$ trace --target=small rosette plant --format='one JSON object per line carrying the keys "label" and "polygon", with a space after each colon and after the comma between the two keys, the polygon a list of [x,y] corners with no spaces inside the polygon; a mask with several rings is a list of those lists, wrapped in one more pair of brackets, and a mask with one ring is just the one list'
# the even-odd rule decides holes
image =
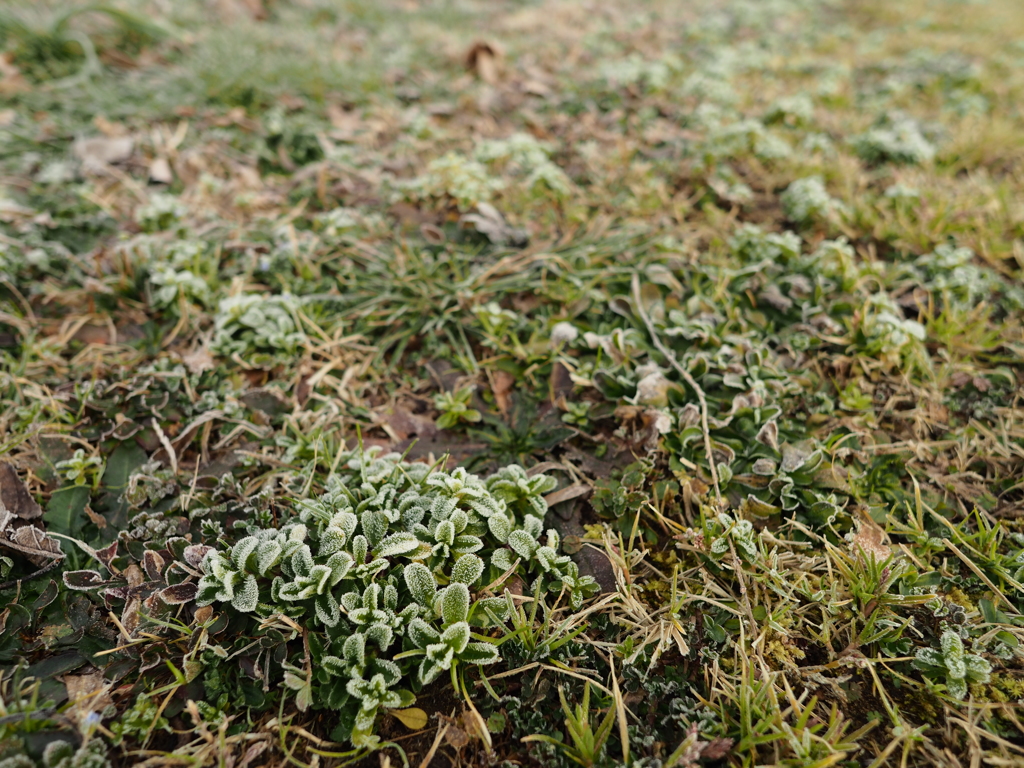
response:
{"label": "small rosette plant", "polygon": [[277,528],[247,527],[246,534],[227,549],[212,550],[205,555],[196,601],[199,607],[218,603],[250,620],[255,635],[262,623],[278,621],[304,630],[306,644],[296,637],[277,658],[287,687],[298,691],[297,704],[338,710],[344,735],[357,747],[375,747],[374,722],[383,710],[411,706],[415,691],[465,664],[490,664],[500,660],[498,641],[483,632],[508,617],[506,598],[486,595],[483,587],[518,574],[533,589],[566,596],[575,610],[598,586],[559,550],[559,534],[542,528],[547,506],[543,496],[555,487],[555,480],[511,465],[484,480],[460,468],[448,472],[402,461],[400,455],[356,451],[343,458],[343,471],[331,478],[322,497],[298,502],[298,515]]}

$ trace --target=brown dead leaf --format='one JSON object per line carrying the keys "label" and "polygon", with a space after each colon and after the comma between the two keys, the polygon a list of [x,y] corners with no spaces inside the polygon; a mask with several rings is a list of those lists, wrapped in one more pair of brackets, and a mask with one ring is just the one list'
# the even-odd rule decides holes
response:
{"label": "brown dead leaf", "polygon": [[485,744],[489,743],[489,735],[486,723],[478,713],[471,709],[466,709],[461,713],[462,728],[470,739],[483,740]]}
{"label": "brown dead leaf", "polygon": [[253,744],[247,748],[242,757],[239,768],[247,768],[247,766],[261,756],[269,747],[269,742],[265,741],[261,741]]}
{"label": "brown dead leaf", "polygon": [[492,391],[499,409],[503,415],[507,414],[511,405],[510,395],[516,381],[514,376],[504,371],[496,370],[491,377]]}
{"label": "brown dead leaf", "polygon": [[204,346],[196,349],[182,356],[182,361],[192,374],[198,374],[208,370],[213,370],[216,364],[213,357],[207,348]]}
{"label": "brown dead leaf", "polygon": [[0,545],[16,551],[26,556],[31,563],[37,566],[44,566],[55,560],[62,559],[64,555],[59,543],[34,526],[28,525],[11,531],[7,534],[6,539],[0,538]]}
{"label": "brown dead leaf", "polygon": [[591,486],[579,483],[554,491],[543,498],[549,507],[560,503],[590,494],[593,490]]}
{"label": "brown dead leaf", "polygon": [[110,121],[103,115],[98,115],[93,118],[93,123],[100,132],[105,136],[109,138],[116,138],[123,137],[128,135],[128,130],[122,123]]}
{"label": "brown dead leaf", "polygon": [[106,707],[113,703],[109,693],[110,686],[105,682],[102,672],[97,671],[89,673],[74,675],[64,675],[63,680],[66,687],[72,712],[79,720],[83,720],[89,713],[102,711]]}
{"label": "brown dead leaf", "polygon": [[140,612],[142,607],[142,601],[137,597],[132,597],[127,602],[121,616],[121,623],[128,635],[125,639],[129,640],[133,639],[135,631],[137,630],[141,622]]}
{"label": "brown dead leaf", "polygon": [[195,621],[197,625],[203,625],[213,617],[213,607],[208,605],[209,606],[203,606],[196,609],[194,615]]}
{"label": "brown dead leaf", "polygon": [[471,227],[484,236],[493,244],[500,245],[509,245],[520,248],[525,247],[529,242],[529,234],[526,230],[511,226],[502,214],[493,205],[482,202],[477,205],[476,212],[464,215],[460,218],[460,225],[464,228]]}
{"label": "brown dead leaf", "polygon": [[173,183],[174,175],[169,161],[163,157],[157,157],[150,164],[148,177],[150,183],[169,185]]}
{"label": "brown dead leaf", "polygon": [[134,138],[123,136],[121,137],[94,137],[77,139],[72,146],[72,151],[76,158],[80,160],[84,171],[95,173],[104,171],[108,166],[126,162],[131,156],[134,149]]}
{"label": "brown dead leaf", "polygon": [[496,84],[499,80],[500,64],[503,54],[502,49],[494,41],[477,41],[470,47],[465,57],[465,65],[467,69],[475,73],[479,79],[490,85]]}
{"label": "brown dead leaf", "polygon": [[859,549],[863,551],[865,555],[872,555],[879,562],[886,560],[892,554],[892,550],[885,542],[885,532],[875,521],[870,518],[866,512],[861,511],[858,515],[856,533],[849,540],[851,549],[856,553]]}
{"label": "brown dead leaf", "polygon": [[5,462],[0,462],[0,502],[11,514],[23,520],[32,520],[41,517],[42,510],[28,491],[25,485],[18,476],[13,466]]}
{"label": "brown dead leaf", "polygon": [[135,588],[141,586],[145,580],[144,574],[137,564],[132,563],[125,569],[124,574],[130,588]]}
{"label": "brown dead leaf", "polygon": [[31,90],[31,86],[22,74],[19,69],[13,62],[13,54],[10,52],[0,55],[0,95],[10,95]]}
{"label": "brown dead leaf", "polygon": [[449,723],[448,729],[445,733],[445,740],[449,746],[459,750],[467,745],[470,741],[469,736],[463,729],[453,724]]}
{"label": "brown dead leaf", "polygon": [[433,419],[416,414],[402,405],[397,405],[383,418],[392,435],[399,440],[405,440],[414,435],[429,440],[435,438],[438,432],[437,426]]}

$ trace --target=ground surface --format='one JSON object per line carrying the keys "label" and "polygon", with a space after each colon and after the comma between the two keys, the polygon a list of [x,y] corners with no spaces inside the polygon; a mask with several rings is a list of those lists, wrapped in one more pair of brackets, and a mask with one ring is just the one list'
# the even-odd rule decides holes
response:
{"label": "ground surface", "polygon": [[[4,4],[0,19],[0,516],[0,756],[29,767],[53,739],[93,745],[47,765],[332,765],[365,758],[368,764],[559,765],[1013,766],[1024,762],[1024,408],[1024,9],[1016,0],[576,2],[123,1],[120,15],[50,0]],[[459,665],[460,696],[446,673],[418,692],[414,710],[377,717],[376,734],[397,744],[367,758],[347,742],[352,717],[309,701],[309,632],[290,618],[247,625],[223,603],[197,608],[193,589],[202,568],[185,546],[231,547],[252,523],[276,529],[324,490],[347,450],[360,446],[487,475],[510,463],[556,478],[545,525],[601,588],[576,611],[557,589],[531,603],[527,587],[517,627],[488,630],[503,659],[497,666]],[[562,710],[581,703],[590,678],[589,709],[574,741]]]}

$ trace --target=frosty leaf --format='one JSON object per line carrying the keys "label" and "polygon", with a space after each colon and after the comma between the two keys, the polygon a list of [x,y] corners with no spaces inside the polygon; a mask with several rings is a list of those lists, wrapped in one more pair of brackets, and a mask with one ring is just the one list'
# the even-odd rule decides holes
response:
{"label": "frosty leaf", "polygon": [[352,540],[352,545],[351,552],[354,559],[357,564],[361,564],[365,562],[368,549],[368,545],[366,537],[362,535],[357,535]]}
{"label": "frosty leaf", "polygon": [[436,527],[434,533],[434,537],[437,542],[451,546],[455,542],[456,530],[454,524],[449,520],[442,520]]}
{"label": "frosty leaf", "polygon": [[494,551],[491,558],[491,564],[503,573],[512,569],[515,564],[516,558],[513,552],[505,548],[501,548]]}
{"label": "frosty leaf", "polygon": [[468,643],[460,655],[460,659],[465,662],[476,664],[487,664],[494,663],[500,660],[500,655],[497,647],[489,643],[477,642]]}
{"label": "frosty leaf", "polygon": [[410,624],[407,631],[410,639],[418,648],[425,648],[428,644],[437,643],[440,639],[440,634],[426,622],[418,618],[414,618]]}
{"label": "frosty leaf", "polygon": [[536,560],[544,571],[551,571],[555,566],[557,558],[557,553],[553,548],[546,546],[539,546],[535,552]]}
{"label": "frosty leaf", "polygon": [[247,536],[236,543],[231,552],[231,559],[239,570],[247,570],[247,563],[250,557],[256,550],[259,544],[258,539],[254,536]]}
{"label": "frosty leaf", "polygon": [[508,619],[509,613],[508,606],[504,598],[496,597],[490,597],[478,601],[477,604],[485,613],[490,612],[500,622]]}
{"label": "frosty leaf", "polygon": [[357,668],[361,668],[365,666],[366,661],[365,656],[365,636],[357,632],[347,638],[343,645],[343,655],[347,663]]}
{"label": "frosty leaf", "polygon": [[404,579],[409,590],[416,602],[423,606],[431,606],[436,590],[436,582],[429,568],[421,563],[412,563],[404,567]]}
{"label": "frosty leaf", "polygon": [[512,525],[504,515],[500,514],[496,514],[488,518],[488,527],[492,535],[497,540],[502,543],[506,543],[508,537],[512,530]]}
{"label": "frosty leaf", "polygon": [[483,548],[483,541],[478,537],[470,535],[461,535],[456,537],[451,550],[456,554],[463,555],[478,551]]}
{"label": "frosty leaf", "polygon": [[419,674],[422,683],[427,684],[435,679],[442,672],[449,669],[454,658],[454,650],[445,643],[438,643],[427,646],[426,651],[426,657],[421,664]]}
{"label": "frosty leaf", "polygon": [[352,591],[343,595],[340,601],[341,606],[348,612],[350,613],[361,607],[361,595],[357,592]]}
{"label": "frosty leaf", "polygon": [[470,627],[465,621],[461,621],[449,626],[441,635],[441,642],[447,645],[454,650],[456,654],[461,653],[468,643],[470,638]]}
{"label": "frosty leaf", "polygon": [[531,559],[538,546],[536,539],[524,530],[516,530],[511,533],[508,538],[508,545],[521,557],[525,559]]}
{"label": "frosty leaf", "polygon": [[318,556],[322,557],[329,556],[343,549],[347,539],[345,532],[341,528],[332,526],[325,529],[320,537],[319,545]]}
{"label": "frosty leaf", "polygon": [[951,677],[947,679],[947,689],[950,695],[951,696],[958,699],[964,699],[967,697],[968,689],[967,685],[964,679]]}
{"label": "frosty leaf", "polygon": [[964,662],[966,670],[966,677],[974,682],[984,683],[989,681],[992,668],[991,664],[984,658],[975,654],[969,654],[964,657]]}
{"label": "frosty leaf", "polygon": [[108,583],[98,571],[88,570],[79,570],[77,571],[68,571],[63,574],[63,580],[66,587],[75,590],[86,590],[99,587]]}
{"label": "frosty leaf", "polygon": [[314,566],[314,562],[309,547],[305,544],[296,549],[291,558],[291,566],[294,573],[301,576],[307,575]]}
{"label": "frosty leaf", "polygon": [[348,675],[348,667],[342,659],[336,656],[330,655],[323,657],[320,661],[321,667],[330,675],[337,677],[344,677]]}
{"label": "frosty leaf", "polygon": [[367,641],[372,641],[383,651],[387,650],[394,640],[394,634],[392,629],[387,624],[370,624],[365,630]]}
{"label": "frosty leaf", "polygon": [[198,591],[197,585],[193,583],[181,583],[166,587],[156,593],[165,604],[170,605],[179,605],[187,603],[195,599]]}
{"label": "frosty leaf", "polygon": [[419,548],[419,542],[416,536],[410,532],[397,532],[386,537],[378,546],[375,551],[375,557],[390,557],[408,553]]}
{"label": "frosty leaf", "polygon": [[280,543],[275,540],[271,540],[260,543],[257,548],[256,557],[256,564],[259,574],[264,576],[282,560],[283,549]]}
{"label": "frosty leaf", "polygon": [[472,554],[467,554],[460,557],[456,562],[452,570],[451,577],[451,581],[471,585],[475,583],[481,576],[485,568],[484,563],[480,558]]}
{"label": "frosty leaf", "polygon": [[442,600],[442,615],[444,623],[447,625],[467,621],[470,599],[468,587],[464,584],[458,583],[453,583],[445,588]]}
{"label": "frosty leaf", "polygon": [[259,601],[259,590],[255,576],[249,574],[245,579],[240,586],[235,592],[231,600],[232,607],[240,612],[247,613],[254,611]]}
{"label": "frosty leaf", "polygon": [[324,594],[317,596],[314,602],[315,612],[316,618],[324,625],[332,628],[336,626],[340,620],[340,609],[336,599],[329,591]]}
{"label": "frosty leaf", "polygon": [[330,569],[331,573],[329,584],[332,587],[341,581],[349,572],[354,562],[351,556],[345,552],[337,552],[329,557],[325,565]]}
{"label": "frosty leaf", "polygon": [[915,659],[915,664],[922,668],[932,667],[941,668],[945,666],[943,655],[938,649],[930,648],[922,648],[917,651]]}
{"label": "frosty leaf", "polygon": [[384,537],[387,531],[388,526],[388,522],[385,516],[379,513],[368,510],[362,514],[361,521],[362,530],[371,546],[376,547]]}
{"label": "frosty leaf", "polygon": [[962,640],[957,633],[948,630],[943,633],[940,643],[945,664],[949,677],[956,679],[963,679],[966,675],[966,667],[964,663],[964,649]]}

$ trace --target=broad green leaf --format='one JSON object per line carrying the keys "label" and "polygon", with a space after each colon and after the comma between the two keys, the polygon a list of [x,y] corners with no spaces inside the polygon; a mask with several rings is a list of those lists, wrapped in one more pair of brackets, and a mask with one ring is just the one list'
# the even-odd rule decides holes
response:
{"label": "broad green leaf", "polygon": [[43,518],[47,525],[47,531],[71,536],[78,537],[86,521],[85,508],[89,501],[90,495],[89,487],[83,486],[71,486],[55,490],[48,504]]}

